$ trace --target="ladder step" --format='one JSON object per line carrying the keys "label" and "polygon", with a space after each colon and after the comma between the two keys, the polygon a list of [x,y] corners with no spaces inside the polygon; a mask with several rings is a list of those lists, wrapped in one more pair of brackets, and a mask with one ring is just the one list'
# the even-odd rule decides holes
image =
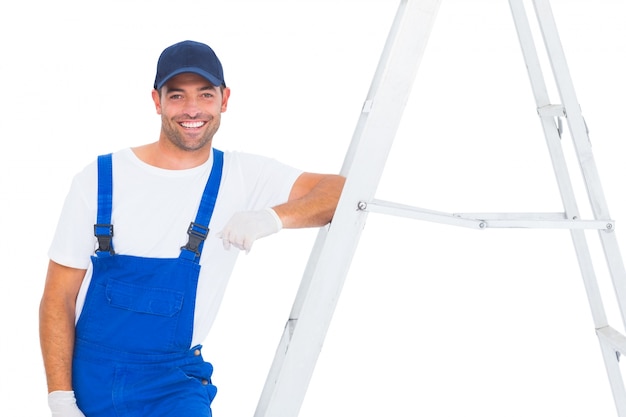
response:
{"label": "ladder step", "polygon": [[626,353],[626,336],[625,336],[610,326],[606,326],[595,330],[601,342],[606,342],[612,349],[621,354]]}
{"label": "ladder step", "polygon": [[565,108],[561,105],[549,104],[538,108],[537,111],[540,116],[557,117],[565,117],[566,115]]}

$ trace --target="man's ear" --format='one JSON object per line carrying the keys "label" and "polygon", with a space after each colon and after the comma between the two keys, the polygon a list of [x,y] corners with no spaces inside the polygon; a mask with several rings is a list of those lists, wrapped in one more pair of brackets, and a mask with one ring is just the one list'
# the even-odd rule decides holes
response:
{"label": "man's ear", "polygon": [[222,92],[222,101],[221,112],[225,112],[227,109],[228,102],[230,95],[231,90],[230,89],[229,87],[225,87]]}
{"label": "man's ear", "polygon": [[161,114],[160,94],[160,93],[158,90],[154,89],[152,91],[152,98],[154,102],[157,114]]}

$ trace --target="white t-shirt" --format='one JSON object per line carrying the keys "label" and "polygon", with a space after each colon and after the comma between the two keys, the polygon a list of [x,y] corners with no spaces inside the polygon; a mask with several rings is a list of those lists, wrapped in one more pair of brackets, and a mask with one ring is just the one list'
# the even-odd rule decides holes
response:
{"label": "white t-shirt", "polygon": [[[113,153],[113,199],[112,222],[114,226],[113,246],[117,254],[156,258],[177,258],[188,239],[187,229],[196,216],[201,198],[212,167],[213,153],[206,164],[187,170],[168,170],[155,167],[142,162],[129,147]],[[202,265],[198,285],[192,346],[201,343],[206,338],[216,316],[239,251],[234,248],[226,251],[217,235],[235,212],[262,209],[286,202],[295,181],[302,171],[269,158],[238,152],[224,152],[224,163],[220,189],[200,261]],[[92,272],[91,257],[98,245],[93,229],[97,215],[97,162],[93,161],[75,176],[63,207],[55,235],[49,250],[49,258],[62,265],[88,270],[78,295],[76,317],[80,315]]]}

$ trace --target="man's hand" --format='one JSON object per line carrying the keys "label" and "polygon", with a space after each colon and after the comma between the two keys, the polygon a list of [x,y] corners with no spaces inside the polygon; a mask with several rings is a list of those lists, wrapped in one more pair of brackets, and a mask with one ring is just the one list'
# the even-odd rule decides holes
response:
{"label": "man's hand", "polygon": [[48,402],[52,417],[86,417],[77,406],[75,396],[73,391],[54,391],[48,394]]}
{"label": "man's hand", "polygon": [[268,208],[263,210],[255,211],[238,212],[233,215],[223,230],[216,236],[223,240],[224,249],[229,250],[232,245],[241,250],[249,252],[254,241],[260,238],[276,233],[281,230],[283,226],[279,217],[273,209]]}

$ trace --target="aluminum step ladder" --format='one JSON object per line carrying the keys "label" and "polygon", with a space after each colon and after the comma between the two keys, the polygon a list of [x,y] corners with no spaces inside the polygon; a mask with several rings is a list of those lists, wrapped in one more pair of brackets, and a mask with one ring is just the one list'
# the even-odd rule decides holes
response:
{"label": "aluminum step ladder", "polygon": [[[490,228],[550,228],[569,229],[581,272],[618,415],[626,417],[626,393],[619,365],[620,354],[626,352],[626,337],[608,323],[585,232],[590,229],[597,230],[614,288],[622,319],[622,326],[626,328],[626,274],[616,237],[614,222],[610,217],[593,156],[586,126],[576,96],[550,5],[548,0],[534,0],[533,5],[560,99],[560,103],[551,103],[523,0],[509,0],[510,6],[560,193],[564,211],[555,213],[443,213],[375,199],[375,193],[440,5],[440,0],[401,0],[359,119],[341,171],[347,178],[332,224],[319,232],[255,412],[255,417],[297,417],[303,401],[369,211],[482,230]],[[563,118],[567,121],[577,160],[585,183],[593,218],[584,220],[579,212],[561,142]]]}

